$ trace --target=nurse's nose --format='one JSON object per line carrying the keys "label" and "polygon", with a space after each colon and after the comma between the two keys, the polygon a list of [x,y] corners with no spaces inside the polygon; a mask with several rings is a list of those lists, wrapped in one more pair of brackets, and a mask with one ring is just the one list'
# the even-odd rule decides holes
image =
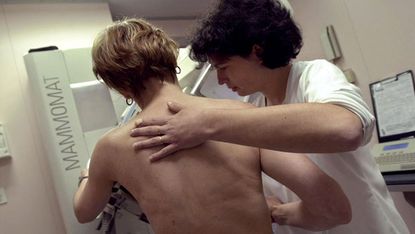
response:
{"label": "nurse's nose", "polygon": [[221,85],[225,84],[227,80],[226,75],[219,69],[218,71],[217,69],[217,74],[218,84]]}

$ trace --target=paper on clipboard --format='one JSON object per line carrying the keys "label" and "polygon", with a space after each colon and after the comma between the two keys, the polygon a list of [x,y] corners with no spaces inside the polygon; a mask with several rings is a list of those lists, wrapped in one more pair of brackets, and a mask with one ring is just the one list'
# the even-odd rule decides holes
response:
{"label": "paper on clipboard", "polygon": [[378,130],[381,137],[398,134],[405,132],[415,131],[415,94],[412,73],[406,72],[394,77],[378,82],[371,87],[372,95],[376,111],[378,124]]}

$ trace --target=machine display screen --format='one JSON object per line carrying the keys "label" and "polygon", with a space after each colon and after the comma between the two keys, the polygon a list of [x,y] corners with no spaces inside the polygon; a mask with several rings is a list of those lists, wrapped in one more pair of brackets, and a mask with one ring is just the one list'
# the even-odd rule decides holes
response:
{"label": "machine display screen", "polygon": [[388,145],[384,146],[383,150],[385,151],[392,150],[403,149],[408,147],[409,143],[402,143],[400,144]]}

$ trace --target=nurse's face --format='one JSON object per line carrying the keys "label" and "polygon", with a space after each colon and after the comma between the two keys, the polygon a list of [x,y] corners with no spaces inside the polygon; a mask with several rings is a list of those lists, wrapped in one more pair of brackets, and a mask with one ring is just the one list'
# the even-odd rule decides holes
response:
{"label": "nurse's face", "polygon": [[221,58],[213,56],[210,58],[210,62],[215,68],[217,72],[218,83],[221,85],[225,84],[231,90],[238,93],[238,95],[243,96],[249,95],[254,93],[260,91],[260,77],[258,72],[262,65],[259,60],[255,57],[250,56],[246,58],[238,56],[233,56],[226,58]]}

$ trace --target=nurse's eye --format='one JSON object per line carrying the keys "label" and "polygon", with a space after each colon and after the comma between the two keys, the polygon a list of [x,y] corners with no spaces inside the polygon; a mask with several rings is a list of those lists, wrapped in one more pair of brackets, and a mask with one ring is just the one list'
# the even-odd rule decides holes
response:
{"label": "nurse's eye", "polygon": [[228,66],[222,65],[215,68],[219,71],[225,71],[225,70],[227,67]]}

